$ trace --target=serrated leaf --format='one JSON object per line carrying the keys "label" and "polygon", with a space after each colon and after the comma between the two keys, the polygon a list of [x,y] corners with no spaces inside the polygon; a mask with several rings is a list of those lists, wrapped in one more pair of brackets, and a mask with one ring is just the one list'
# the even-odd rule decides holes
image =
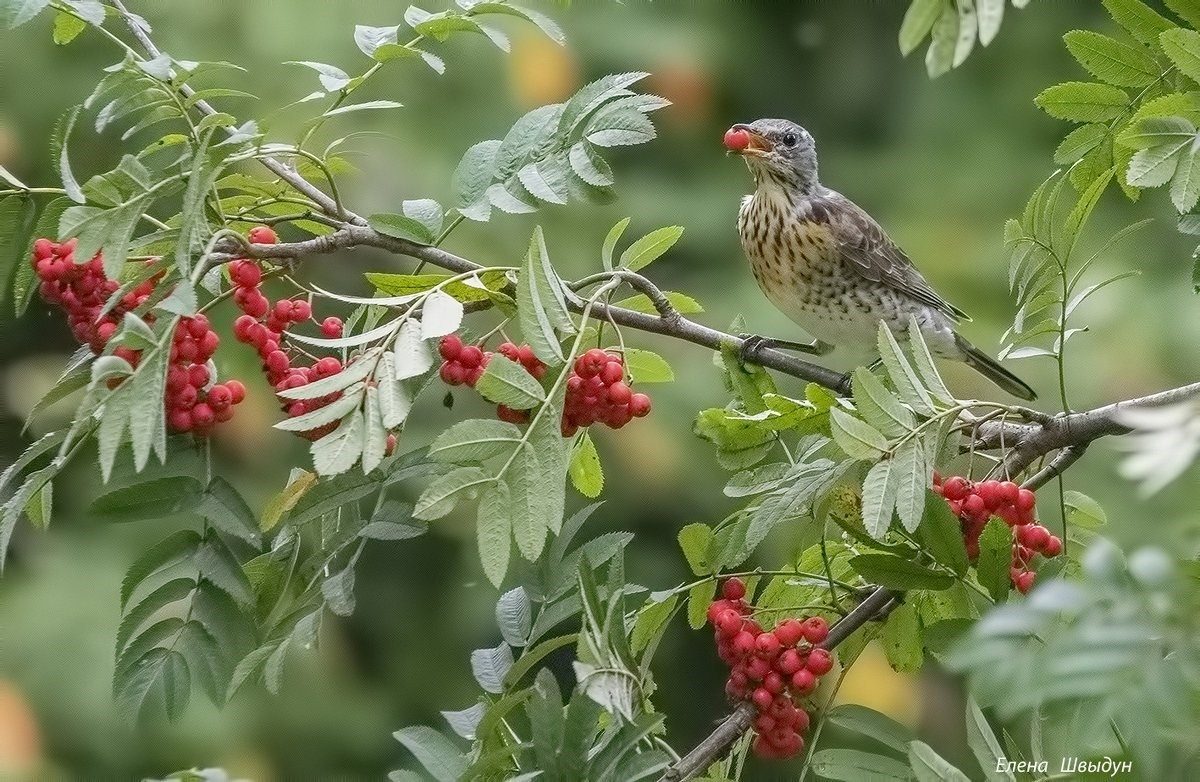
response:
{"label": "serrated leaf", "polygon": [[1159,69],[1145,49],[1128,45],[1107,36],[1092,31],[1074,30],[1063,36],[1068,49],[1078,62],[1095,77],[1116,86],[1140,88],[1148,85],[1159,77]]}
{"label": "serrated leaf", "polygon": [[1140,0],[1103,0],[1103,4],[1114,20],[1128,31],[1139,42],[1153,49],[1158,45],[1160,34],[1174,26],[1171,22],[1152,10]]}
{"label": "serrated leaf", "polygon": [[867,533],[876,540],[882,540],[890,527],[893,516],[900,477],[893,459],[887,458],[872,465],[863,481],[862,490],[862,520]]}
{"label": "serrated leaf", "polygon": [[841,449],[852,459],[871,460],[878,459],[887,449],[887,439],[875,428],[837,407],[830,409],[830,418],[831,430],[834,440]]}
{"label": "serrated leaf", "polygon": [[565,300],[560,281],[549,260],[540,226],[535,229],[519,278],[517,288],[517,300],[519,319],[523,334],[539,359],[553,365],[561,363],[565,358],[554,329],[572,332],[574,327],[566,308]]}
{"label": "serrated leaf", "polygon": [[821,777],[839,782],[887,782],[891,780],[910,780],[911,776],[908,765],[892,758],[850,749],[824,749],[813,753],[810,763],[812,770]]}
{"label": "serrated leaf", "polygon": [[430,446],[428,456],[435,461],[446,463],[479,462],[497,456],[508,451],[522,440],[522,432],[514,424],[492,419],[471,419],[456,423],[436,438]]}
{"label": "serrated leaf", "polygon": [[1159,35],[1159,41],[1165,53],[1182,73],[1194,81],[1200,82],[1200,33],[1195,31],[1181,28],[1167,29]]}
{"label": "serrated leaf", "polygon": [[633,383],[648,383],[671,382],[675,380],[674,372],[666,360],[656,353],[642,349],[626,348],[624,354],[626,368]]}
{"label": "serrated leaf", "polygon": [[919,564],[910,559],[891,554],[881,553],[870,553],[854,556],[849,561],[850,566],[870,583],[898,590],[924,589],[939,590],[947,589],[954,584],[954,577]]}
{"label": "serrated leaf", "polygon": [[392,735],[405,746],[437,782],[455,782],[462,777],[468,765],[465,757],[446,737],[431,728],[423,726],[412,726],[397,731]]}
{"label": "serrated leaf", "polygon": [[927,469],[926,459],[919,438],[913,437],[897,448],[892,460],[892,470],[897,486],[895,504],[896,512],[904,529],[910,533],[915,532],[922,519],[926,500],[926,488],[930,479]]}
{"label": "serrated leaf", "polygon": [[511,514],[511,501],[507,483],[501,480],[484,488],[481,494],[478,508],[477,529],[477,538],[482,567],[490,582],[497,587],[503,582],[511,556],[512,527]]}
{"label": "serrated leaf", "polygon": [[953,65],[959,38],[960,24],[958,11],[953,4],[940,3],[941,13],[936,19],[930,32],[931,41],[926,53],[925,63],[927,72],[930,78],[935,78],[949,71]]}
{"label": "serrated leaf", "polygon": [[532,606],[528,595],[522,586],[504,593],[497,602],[495,611],[497,624],[505,641],[511,646],[524,647],[532,627]]}
{"label": "serrated leaf", "polygon": [[682,528],[677,537],[681,550],[693,573],[698,576],[705,575],[711,572],[713,566],[708,560],[708,554],[714,537],[712,528],[702,523],[693,523]]}
{"label": "serrated leaf", "polygon": [[951,511],[945,502],[939,498],[928,498],[917,534],[923,547],[937,562],[949,568],[960,575],[966,572],[968,563],[960,521]]}
{"label": "serrated leaf", "polygon": [[[672,308],[682,315],[701,313],[705,310],[698,301],[688,295],[671,291],[664,293]],[[634,296],[615,302],[612,306],[648,314],[657,314],[657,310],[648,296],[644,294],[635,294]]]}
{"label": "serrated leaf", "polygon": [[538,381],[521,365],[498,353],[490,358],[483,374],[475,384],[475,389],[488,400],[514,409],[525,410],[535,407],[545,400],[545,393]]}
{"label": "serrated leaf", "polygon": [[627,217],[615,223],[609,231],[605,238],[602,246],[601,255],[602,265],[605,270],[610,271],[614,268],[613,263],[613,253],[618,242],[632,219]]}
{"label": "serrated leaf", "polygon": [[1035,104],[1052,116],[1061,119],[1087,123],[1106,122],[1117,118],[1125,112],[1130,101],[1129,96],[1122,90],[1111,85],[1087,82],[1067,82],[1044,89],[1035,99]]}
{"label": "serrated leaf", "polygon": [[908,759],[918,782],[970,782],[969,777],[936,753],[933,749],[923,742],[915,740],[910,745],[908,751]]}
{"label": "serrated leaf", "polygon": [[1108,134],[1108,126],[1098,123],[1092,123],[1079,126],[1066,136],[1057,148],[1054,154],[1054,163],[1061,165],[1069,165],[1079,160],[1101,144]]}
{"label": "serrated leaf", "polygon": [[993,517],[986,525],[979,538],[979,553],[976,563],[976,572],[979,582],[998,603],[1004,600],[1010,592],[1011,580],[1009,571],[1012,558],[1012,533],[1005,523],[998,518]]}
{"label": "serrated leaf", "polygon": [[941,0],[913,0],[907,9],[898,33],[899,45],[902,55],[906,56],[914,50],[929,33],[934,23],[942,13],[943,5]]}
{"label": "serrated leaf", "polygon": [[912,413],[867,369],[860,367],[854,371],[852,388],[855,407],[867,422],[888,437],[895,438],[911,430],[915,423]]}
{"label": "serrated leaf", "polygon": [[355,606],[354,588],[355,582],[355,571],[352,564],[325,579],[321,583],[321,594],[331,611],[338,616],[349,616],[353,614]]}
{"label": "serrated leaf", "polygon": [[912,739],[912,731],[884,714],[862,705],[846,703],[837,706],[829,711],[826,718],[830,723],[854,732],[871,739],[890,749],[903,753]]}
{"label": "serrated leaf", "polygon": [[584,431],[577,441],[572,451],[568,471],[573,486],[584,496],[593,499],[599,496],[603,489],[604,483],[604,475],[599,456],[594,443],[588,432]]}
{"label": "serrated leaf", "polygon": [[893,610],[885,620],[880,636],[880,641],[890,666],[898,672],[912,673],[921,669],[924,658],[921,629],[914,605],[910,602],[905,602]]}
{"label": "serrated leaf", "polygon": [[188,476],[171,476],[137,483],[112,490],[98,497],[91,505],[92,513],[115,517],[121,521],[132,521],[163,518],[179,512],[193,512],[203,488],[195,478]]}
{"label": "serrated leaf", "polygon": [[633,271],[638,271],[648,265],[666,252],[679,240],[684,230],[683,226],[668,226],[651,232],[633,242],[620,256],[618,266]]}
{"label": "serrated leaf", "polygon": [[441,476],[428,486],[418,499],[414,511],[413,517],[424,520],[432,520],[448,514],[462,497],[478,490],[495,480],[477,467],[460,467]]}

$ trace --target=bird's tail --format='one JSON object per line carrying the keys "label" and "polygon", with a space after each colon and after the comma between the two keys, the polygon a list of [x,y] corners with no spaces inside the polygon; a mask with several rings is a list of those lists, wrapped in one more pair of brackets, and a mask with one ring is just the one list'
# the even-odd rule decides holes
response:
{"label": "bird's tail", "polygon": [[1000,388],[1021,399],[1029,401],[1036,399],[1036,394],[1030,386],[1002,366],[994,359],[960,336],[955,335],[956,343],[963,357],[965,363],[983,375]]}

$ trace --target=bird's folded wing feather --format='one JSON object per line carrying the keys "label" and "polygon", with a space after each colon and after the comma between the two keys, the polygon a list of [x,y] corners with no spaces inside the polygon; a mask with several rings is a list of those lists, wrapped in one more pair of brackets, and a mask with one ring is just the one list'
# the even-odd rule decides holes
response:
{"label": "bird's folded wing feather", "polygon": [[814,200],[814,217],[825,220],[829,226],[838,250],[847,262],[847,266],[868,281],[882,284],[940,311],[955,320],[970,320],[966,313],[948,302],[933,289],[907,256],[887,235],[881,226],[866,212],[847,198],[836,192],[828,191],[826,195]]}

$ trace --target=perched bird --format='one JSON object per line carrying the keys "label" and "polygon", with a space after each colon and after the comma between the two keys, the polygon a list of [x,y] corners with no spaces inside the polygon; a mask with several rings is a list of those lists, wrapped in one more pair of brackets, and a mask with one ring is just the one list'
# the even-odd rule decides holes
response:
{"label": "perched bird", "polygon": [[954,331],[957,322],[968,317],[936,293],[910,260],[871,216],[848,198],[820,184],[814,138],[803,127],[784,119],[761,119],[752,123],[732,125],[723,138],[727,149],[743,157],[755,179],[756,191],[742,200],[737,223],[741,241],[757,283],[770,301],[819,342],[811,345],[777,342],[821,355],[843,345],[853,350],[874,349],[881,320],[899,340],[905,339],[910,319],[914,319],[933,354],[966,363],[1004,390],[1026,401],[1036,398],[1033,389]]}

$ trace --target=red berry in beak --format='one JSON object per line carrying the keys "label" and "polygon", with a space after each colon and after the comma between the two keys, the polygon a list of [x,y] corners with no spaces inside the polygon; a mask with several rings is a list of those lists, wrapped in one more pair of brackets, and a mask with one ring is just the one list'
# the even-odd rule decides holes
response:
{"label": "red berry in beak", "polygon": [[746,130],[738,128],[730,128],[724,135],[723,141],[724,145],[728,150],[737,152],[745,149],[749,146],[750,140],[750,135]]}

